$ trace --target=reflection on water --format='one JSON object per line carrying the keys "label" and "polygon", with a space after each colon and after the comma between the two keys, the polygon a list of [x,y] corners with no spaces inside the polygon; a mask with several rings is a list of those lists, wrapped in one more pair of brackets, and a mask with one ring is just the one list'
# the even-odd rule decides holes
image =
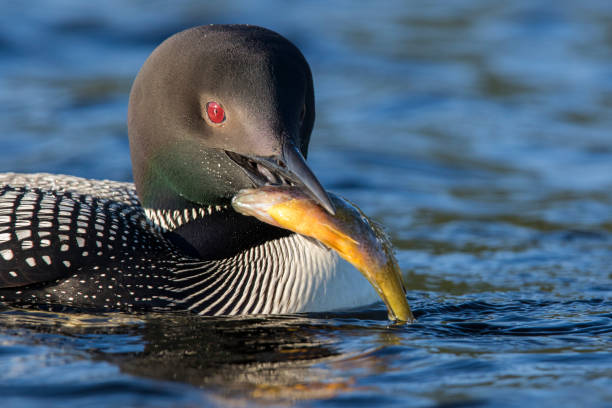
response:
{"label": "reflection on water", "polygon": [[0,13],[0,171],[43,171],[122,180],[132,179],[124,120],[130,83],[147,55],[165,37],[191,25],[222,22],[247,22],[274,28],[298,44],[313,67],[318,116],[308,160],[325,186],[353,201],[389,228],[401,267],[410,276],[409,299],[419,323],[405,327],[388,327],[383,305],[343,313],[237,319],[206,319],[182,315],[87,315],[3,309],[0,313],[0,391],[3,406],[231,406],[283,404],[370,406],[612,406],[612,136],[612,10],[608,0],[491,2],[476,0],[415,4],[398,1],[359,3],[344,1],[333,7],[326,2],[301,1],[151,2],[112,0],[101,2],[34,0],[27,3],[7,2]]}
{"label": "reflection on water", "polygon": [[[80,351],[85,351],[91,360],[108,362],[118,367],[122,373],[159,380],[186,383],[212,391],[218,390],[214,399],[232,401],[248,397],[263,401],[283,401],[326,398],[353,389],[354,379],[334,376],[333,367],[355,367],[354,361],[367,359],[367,365],[383,372],[387,370],[384,360],[369,355],[374,351],[400,342],[399,336],[386,329],[385,311],[369,313],[371,317],[378,317],[381,321],[371,321],[372,326],[354,326],[348,323],[330,326],[322,320],[298,316],[231,318],[206,318],[182,314],[172,314],[135,316],[116,314],[92,315],[57,313],[8,309],[0,313],[1,335],[6,345],[11,337],[20,336],[22,341],[59,347],[55,339],[61,338],[62,351],[73,358],[78,358]],[[374,337],[375,346],[367,350],[344,352],[339,349],[339,342],[348,339],[343,335],[362,336],[364,330]]]}
{"label": "reflection on water", "polygon": [[[400,402],[409,397],[415,407],[429,401],[462,400],[466,402],[498,401],[496,391],[480,390],[478,400],[460,390],[502,383],[509,389],[525,385],[522,370],[528,369],[531,380],[546,384],[546,377],[563,372],[570,384],[565,393],[581,383],[587,365],[589,378],[605,382],[611,373],[612,301],[602,300],[557,302],[509,300],[492,303],[476,300],[455,303],[447,300],[430,298],[420,303],[419,323],[409,326],[387,326],[384,308],[369,311],[303,316],[228,318],[205,318],[182,314],[132,316],[119,314],[85,315],[7,309],[0,313],[0,338],[11,361],[0,357],[0,367],[16,367],[15,358],[24,366],[38,366],[40,356],[32,345],[46,346],[48,355],[60,354],[62,359],[45,357],[43,362],[61,370],[75,370],[85,376],[106,377],[96,365],[101,362],[115,366],[122,375],[189,384],[203,389],[203,395],[192,388],[187,396],[196,401],[204,395],[216,404],[239,404],[249,401],[262,404],[350,397],[366,403],[372,398],[379,401],[389,388],[401,387],[383,400]],[[64,378],[46,380],[50,386],[37,389],[31,396],[44,399],[67,386]],[[99,398],[118,397],[125,390],[108,385],[86,391]],[[9,371],[2,379],[10,383],[14,374]],[[90,360],[82,367],[75,366],[75,361]],[[423,389],[437,389],[439,393],[429,394]],[[580,310],[585,316],[578,318],[572,314]],[[112,382],[118,375],[111,374]]]}

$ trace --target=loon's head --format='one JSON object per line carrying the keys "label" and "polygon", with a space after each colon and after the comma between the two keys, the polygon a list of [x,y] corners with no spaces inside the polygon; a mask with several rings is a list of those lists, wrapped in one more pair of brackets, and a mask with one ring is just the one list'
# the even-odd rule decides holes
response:
{"label": "loon's head", "polygon": [[128,114],[128,128],[135,185],[144,208],[174,210],[196,206],[225,206],[240,189],[267,184],[290,184],[300,186],[328,211],[333,213],[333,207],[324,189],[304,161],[315,117],[313,83],[309,66],[302,54],[293,44],[275,32],[260,27],[243,25],[213,25],[192,28],[174,35],[158,46],[142,66],[131,90]]}

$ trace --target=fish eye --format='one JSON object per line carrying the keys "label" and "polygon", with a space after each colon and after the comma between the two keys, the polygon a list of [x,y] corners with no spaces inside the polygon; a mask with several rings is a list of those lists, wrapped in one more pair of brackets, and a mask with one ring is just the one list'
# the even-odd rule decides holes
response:
{"label": "fish eye", "polygon": [[225,112],[223,108],[222,108],[220,104],[214,101],[211,101],[206,104],[206,111],[208,118],[212,123],[216,124],[220,124],[226,120]]}

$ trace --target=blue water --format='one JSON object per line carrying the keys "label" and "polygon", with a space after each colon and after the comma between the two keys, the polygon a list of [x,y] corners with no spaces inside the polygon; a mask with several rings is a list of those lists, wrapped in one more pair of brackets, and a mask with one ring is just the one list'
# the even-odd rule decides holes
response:
{"label": "blue water", "polygon": [[468,407],[612,406],[612,7],[608,0],[495,2],[471,0],[448,2],[290,2],[111,1],[97,2],[34,0],[26,2],[3,2],[0,17],[0,171],[67,173],[86,177],[131,180],[125,121],[128,89],[142,62],[158,43],[176,31],[198,24],[239,22],[263,25],[282,33],[300,47],[313,68],[317,103],[317,122],[311,144],[310,164],[326,187],[345,196],[388,227],[401,267],[410,274],[409,299],[419,323],[404,327],[389,327],[383,305],[351,312],[314,315],[222,319],[180,315],[81,315],[4,309],[0,311],[0,403],[1,407],[212,406],[363,406]]}

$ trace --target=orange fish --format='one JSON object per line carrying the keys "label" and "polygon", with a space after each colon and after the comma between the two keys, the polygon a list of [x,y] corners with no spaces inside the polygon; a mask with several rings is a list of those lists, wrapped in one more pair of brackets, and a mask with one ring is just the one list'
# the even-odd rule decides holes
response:
{"label": "orange fish", "polygon": [[406,293],[402,280],[401,272],[393,253],[391,243],[381,227],[366,217],[357,207],[346,200],[329,193],[330,198],[336,209],[334,216],[329,213],[298,188],[287,186],[265,186],[260,188],[241,190],[232,200],[233,207],[239,213],[255,217],[261,221],[316,239],[335,251],[343,258],[357,268],[369,281],[387,306],[390,320],[405,322],[413,322],[414,318],[406,299]]}

